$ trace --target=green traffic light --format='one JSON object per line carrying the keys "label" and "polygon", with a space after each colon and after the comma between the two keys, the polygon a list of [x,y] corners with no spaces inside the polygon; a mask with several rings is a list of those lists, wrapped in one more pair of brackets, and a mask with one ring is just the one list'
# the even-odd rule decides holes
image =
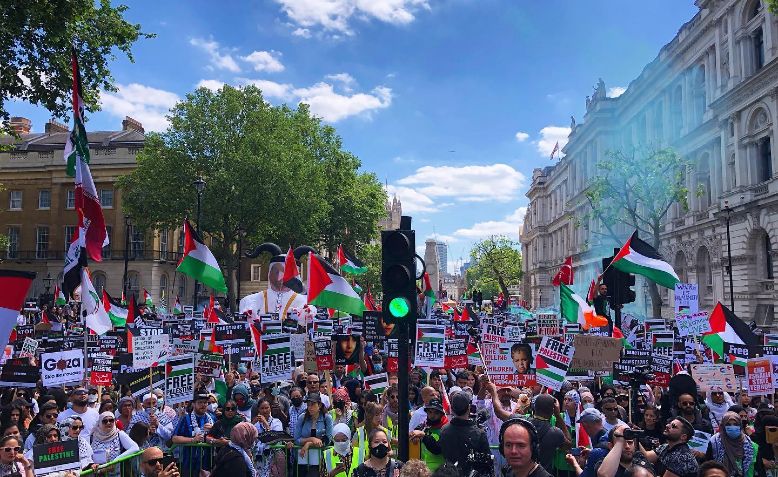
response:
{"label": "green traffic light", "polygon": [[406,298],[400,297],[395,297],[390,301],[389,306],[389,310],[392,316],[399,318],[403,318],[407,316],[410,310],[410,304]]}

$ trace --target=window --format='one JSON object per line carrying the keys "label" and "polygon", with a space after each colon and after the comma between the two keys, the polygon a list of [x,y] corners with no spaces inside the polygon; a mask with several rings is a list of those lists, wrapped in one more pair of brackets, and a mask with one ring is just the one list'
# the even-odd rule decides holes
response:
{"label": "window", "polygon": [[183,255],[184,251],[185,234],[183,230],[181,230],[178,235],[177,254],[178,252],[179,256]]}
{"label": "window", "polygon": [[68,189],[66,193],[66,208],[69,209],[74,209],[75,207],[75,191],[72,189]]}
{"label": "window", "polygon": [[771,243],[770,238],[766,233],[764,236],[765,268],[765,277],[768,279],[774,279],[773,262],[771,251]]}
{"label": "window", "polygon": [[695,121],[698,125],[702,122],[706,107],[706,83],[705,70],[703,66],[699,66],[696,70],[695,74],[694,95],[694,105]]}
{"label": "window", "polygon": [[106,276],[103,272],[98,272],[93,275],[93,284],[98,295],[102,297],[102,292],[106,285]]}
{"label": "window", "polygon": [[8,241],[7,258],[18,258],[19,245],[20,233],[20,228],[12,226],[8,228]]}
{"label": "window", "polygon": [[160,278],[160,300],[164,302],[167,298],[168,278],[167,274],[163,274]]}
{"label": "window", "polygon": [[9,204],[9,210],[22,210],[22,191],[16,190],[14,191],[10,191],[9,195],[10,199]]}
{"label": "window", "polygon": [[252,264],[251,267],[251,281],[262,281],[261,274],[261,265],[256,264]]}
{"label": "window", "polygon": [[112,226],[106,224],[106,236],[108,240],[108,244],[102,248],[101,255],[103,259],[110,259],[111,257],[112,230]]}
{"label": "window", "polygon": [[39,226],[36,230],[36,258],[40,259],[44,259],[48,258],[49,244],[49,228],[46,226]]}
{"label": "window", "polygon": [[66,253],[68,249],[72,240],[73,236],[76,232],[77,226],[64,226],[64,250]]}
{"label": "window", "polygon": [[168,229],[163,229],[160,233],[160,260],[168,260],[168,251],[169,233]]}
{"label": "window", "polygon": [[114,193],[113,189],[100,189],[99,194],[101,206],[104,208],[112,208],[114,200]]}
{"label": "window", "polygon": [[131,234],[131,243],[130,256],[134,258],[142,258],[144,254],[144,235],[142,231],[136,227],[132,225],[130,236]]}
{"label": "window", "polygon": [[672,129],[673,138],[675,139],[680,138],[683,125],[683,115],[682,111],[683,105],[683,93],[682,86],[678,85],[675,89],[673,96],[673,99],[671,107]]}
{"label": "window", "polygon": [[772,178],[773,172],[772,167],[771,146],[769,137],[764,137],[758,141],[757,146],[758,161],[757,165],[759,182],[763,182]]}
{"label": "window", "polygon": [[180,274],[179,273],[177,278],[178,282],[178,296],[179,298],[185,295],[186,291],[186,278]]}
{"label": "window", "polygon": [[49,189],[39,190],[38,209],[49,209],[51,205],[51,194]]}
{"label": "window", "polygon": [[137,293],[140,291],[140,287],[139,276],[138,272],[130,271],[132,272],[128,272],[127,281],[127,288],[129,293]]}
{"label": "window", "polygon": [[761,69],[764,65],[765,60],[764,49],[764,43],[762,29],[760,28],[755,31],[753,35],[754,61],[754,71]]}

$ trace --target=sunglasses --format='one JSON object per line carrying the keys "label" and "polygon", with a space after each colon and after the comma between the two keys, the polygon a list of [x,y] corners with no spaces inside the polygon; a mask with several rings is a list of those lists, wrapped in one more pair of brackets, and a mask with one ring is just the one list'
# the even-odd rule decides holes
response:
{"label": "sunglasses", "polygon": [[163,462],[164,458],[153,458],[143,462],[151,466],[155,466],[158,464]]}
{"label": "sunglasses", "polygon": [[84,429],[84,427],[83,425],[81,426],[74,425],[69,428],[72,430],[79,430]]}
{"label": "sunglasses", "polygon": [[47,414],[44,416],[48,419],[57,419],[58,415],[59,414]]}
{"label": "sunglasses", "polygon": [[225,407],[225,411],[236,411],[236,408],[234,407]]}
{"label": "sunglasses", "polygon": [[110,419],[104,419],[102,420],[102,424],[107,425],[107,424],[111,424],[115,422],[115,419]]}
{"label": "sunglasses", "polygon": [[21,451],[21,447],[17,446],[15,447],[4,447],[3,450],[5,452],[17,452],[17,453]]}

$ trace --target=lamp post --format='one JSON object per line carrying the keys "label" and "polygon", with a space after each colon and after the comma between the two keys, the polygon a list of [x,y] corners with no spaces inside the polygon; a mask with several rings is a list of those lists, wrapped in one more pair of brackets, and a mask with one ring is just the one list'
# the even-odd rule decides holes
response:
{"label": "lamp post", "polygon": [[49,272],[46,277],[42,279],[43,284],[45,289],[45,293],[40,297],[41,307],[45,304],[45,305],[49,305],[51,301],[50,291],[53,279],[51,277]]}
{"label": "lamp post", "polygon": [[[202,196],[206,183],[203,178],[198,176],[197,180],[194,181],[193,184],[197,193],[197,218],[196,229],[198,237],[200,236],[201,208],[201,202]],[[198,283],[195,279],[194,284],[193,308],[195,311],[197,307],[198,287]]]}
{"label": "lamp post", "polygon": [[246,233],[246,230],[240,225],[237,230],[238,238],[238,254],[237,273],[236,296],[236,308],[239,308],[241,285],[242,257],[243,253],[242,248],[242,240]]}
{"label": "lamp post", "polygon": [[644,302],[644,316],[648,318],[648,292],[649,286],[647,280],[643,280]]}
{"label": "lamp post", "polygon": [[125,216],[125,241],[124,260],[123,283],[123,295],[125,298],[127,294],[128,278],[128,273],[129,251],[130,237],[131,217],[129,214]]}
{"label": "lamp post", "polygon": [[729,282],[730,298],[731,310],[734,314],[735,310],[734,303],[734,298],[732,268],[731,242],[730,229],[730,225],[731,207],[730,209],[727,199],[724,202],[724,208],[726,224],[727,241],[728,249],[728,268]]}

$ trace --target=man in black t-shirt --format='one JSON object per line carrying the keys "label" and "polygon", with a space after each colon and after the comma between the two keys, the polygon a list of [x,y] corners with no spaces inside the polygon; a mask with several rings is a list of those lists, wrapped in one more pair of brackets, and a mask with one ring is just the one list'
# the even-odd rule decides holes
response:
{"label": "man in black t-shirt", "polygon": [[503,424],[502,429],[500,451],[511,469],[503,474],[507,477],[525,476],[530,477],[552,477],[538,462],[539,446],[537,439],[537,433],[530,421],[520,418],[511,418]]}
{"label": "man in black t-shirt", "polygon": [[667,443],[660,446],[654,451],[646,451],[641,447],[647,458],[655,467],[657,477],[697,477],[699,465],[693,453],[687,443],[694,435],[694,428],[689,421],[681,417],[676,417],[667,424],[664,435],[667,439]]}

